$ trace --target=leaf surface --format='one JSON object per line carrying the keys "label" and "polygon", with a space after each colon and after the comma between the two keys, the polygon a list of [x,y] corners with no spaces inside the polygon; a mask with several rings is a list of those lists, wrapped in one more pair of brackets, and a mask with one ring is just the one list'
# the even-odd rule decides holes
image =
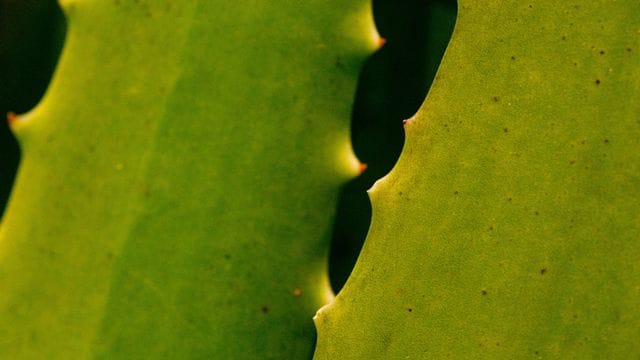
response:
{"label": "leaf surface", "polygon": [[114,1],[70,0],[62,3],[68,23],[68,32],[58,70],[42,103],[13,122],[24,156],[0,236],[0,358],[199,358],[256,359],[309,357],[313,350],[314,332],[311,316],[327,300],[326,251],[338,187],[358,170],[348,142],[350,104],[361,62],[377,45],[367,2],[283,1]]}
{"label": "leaf surface", "polygon": [[496,358],[626,358],[640,355],[640,256],[640,5],[636,2],[472,1],[459,1],[458,23],[437,77],[422,108],[405,126],[407,138],[401,158],[391,173],[372,188],[373,222],[363,250],[349,281],[333,302],[319,311],[316,318],[319,336],[315,359]]}

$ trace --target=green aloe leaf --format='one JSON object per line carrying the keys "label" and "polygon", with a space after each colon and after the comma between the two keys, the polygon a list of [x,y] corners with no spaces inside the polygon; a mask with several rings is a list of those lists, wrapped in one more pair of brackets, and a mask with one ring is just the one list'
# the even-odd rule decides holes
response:
{"label": "green aloe leaf", "polygon": [[633,0],[576,2],[538,1],[461,1],[454,34],[428,98],[416,116],[406,123],[407,142],[397,166],[369,192],[373,203],[373,222],[361,256],[344,289],[331,304],[319,311],[316,321],[319,332],[316,359],[531,358],[630,358],[640,354],[640,165],[640,3]]}
{"label": "green aloe leaf", "polygon": [[225,358],[230,359],[305,358],[312,354],[315,335],[311,316],[327,300],[326,251],[338,187],[358,171],[349,143],[349,113],[359,67],[377,45],[367,1],[241,1],[106,1],[72,0],[62,3],[69,27],[62,55],[52,83],[42,102],[33,110],[14,119],[12,125],[20,141],[24,156],[0,235],[0,359],[47,358]]}

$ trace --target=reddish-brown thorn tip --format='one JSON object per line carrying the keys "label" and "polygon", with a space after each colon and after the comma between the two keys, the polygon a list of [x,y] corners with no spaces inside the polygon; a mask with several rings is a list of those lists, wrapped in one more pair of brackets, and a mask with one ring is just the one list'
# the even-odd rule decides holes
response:
{"label": "reddish-brown thorn tip", "polygon": [[368,164],[364,163],[360,163],[358,167],[358,170],[360,174],[364,173],[364,171],[368,168]]}
{"label": "reddish-brown thorn tip", "polygon": [[11,125],[17,121],[17,115],[13,112],[9,112],[6,114],[6,118],[9,125]]}
{"label": "reddish-brown thorn tip", "polygon": [[386,38],[382,37],[378,37],[378,46],[381,47],[385,45],[387,41]]}
{"label": "reddish-brown thorn tip", "polygon": [[405,124],[405,126],[409,123],[410,119],[404,119],[402,122],[404,126]]}

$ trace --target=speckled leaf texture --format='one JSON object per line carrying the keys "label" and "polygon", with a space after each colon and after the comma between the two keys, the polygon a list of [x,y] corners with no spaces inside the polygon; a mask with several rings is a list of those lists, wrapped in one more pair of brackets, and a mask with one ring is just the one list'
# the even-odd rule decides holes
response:
{"label": "speckled leaf texture", "polygon": [[151,359],[301,359],[311,357],[315,337],[312,316],[327,301],[326,252],[338,188],[358,170],[349,143],[350,108],[360,65],[377,45],[368,1],[222,1],[72,0],[61,3],[69,26],[59,65],[44,99],[34,110],[10,120],[22,147],[22,161],[0,233],[0,359]]}
{"label": "speckled leaf texture", "polygon": [[406,123],[407,142],[396,168],[372,188],[373,221],[364,249],[346,286],[331,304],[320,310],[316,318],[319,336],[315,359],[369,359],[488,358],[626,359],[640,357],[640,76],[640,2],[633,0],[607,1],[460,1],[456,28],[431,91],[418,114]]}

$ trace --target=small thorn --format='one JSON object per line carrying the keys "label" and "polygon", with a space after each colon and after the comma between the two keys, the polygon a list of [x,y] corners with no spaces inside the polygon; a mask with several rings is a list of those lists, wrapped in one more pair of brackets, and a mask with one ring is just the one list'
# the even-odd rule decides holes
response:
{"label": "small thorn", "polygon": [[6,115],[6,117],[7,121],[10,126],[15,123],[18,119],[18,116],[13,112],[8,112]]}
{"label": "small thorn", "polygon": [[387,41],[386,38],[382,37],[378,37],[378,46],[381,47],[385,45]]}
{"label": "small thorn", "polygon": [[364,163],[360,163],[358,167],[358,170],[360,174],[364,173],[364,171],[368,168],[368,164]]}
{"label": "small thorn", "polygon": [[407,125],[409,123],[410,119],[405,119],[402,121],[403,125]]}

